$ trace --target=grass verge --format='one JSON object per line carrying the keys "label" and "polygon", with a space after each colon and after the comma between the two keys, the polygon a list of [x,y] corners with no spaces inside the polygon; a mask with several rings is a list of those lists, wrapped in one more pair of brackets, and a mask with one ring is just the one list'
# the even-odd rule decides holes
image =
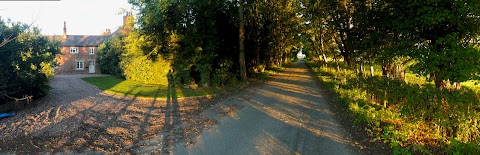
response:
{"label": "grass verge", "polygon": [[154,85],[144,84],[131,80],[127,80],[111,76],[106,76],[104,77],[88,77],[81,79],[91,84],[108,93],[119,95],[125,95],[138,97],[151,98],[166,98],[170,96],[173,97],[180,98],[184,97],[201,96],[209,95],[217,93],[221,91],[221,89],[216,87],[204,88],[200,88],[195,90],[191,89],[175,88],[175,92],[169,92],[169,89],[167,85]]}
{"label": "grass verge", "polygon": [[355,71],[344,66],[337,69],[333,63],[326,66],[311,62],[306,62],[330,91],[335,92],[339,102],[345,104],[349,107],[349,111],[356,116],[355,122],[359,123],[363,123],[368,126],[367,130],[376,140],[384,142],[390,145],[396,154],[480,154],[480,87],[472,82],[462,83],[462,89],[457,91],[439,90],[435,87],[433,83],[426,81],[424,77],[420,77],[413,75],[407,75],[407,82],[399,80],[387,78],[380,76],[358,76]]}

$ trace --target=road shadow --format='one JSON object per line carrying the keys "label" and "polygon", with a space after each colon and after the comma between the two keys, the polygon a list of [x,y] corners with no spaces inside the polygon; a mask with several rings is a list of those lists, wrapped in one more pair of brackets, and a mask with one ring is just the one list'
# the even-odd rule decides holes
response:
{"label": "road shadow", "polygon": [[164,147],[163,149],[164,153],[168,153],[172,151],[173,151],[173,147],[175,143],[175,137],[173,136],[176,136],[173,129],[175,125],[179,120],[179,116],[180,118],[181,116],[179,113],[179,106],[178,104],[176,91],[174,82],[174,78],[171,71],[170,70],[167,76],[168,76],[168,91],[165,109],[165,115],[163,129],[162,128],[163,134],[163,139],[162,143]]}
{"label": "road shadow", "polygon": [[209,110],[208,115],[221,121],[221,123],[201,135],[198,139],[199,142],[193,146],[180,149],[175,153],[184,154],[194,154],[198,152],[205,154],[326,154],[349,154],[354,153],[359,148],[344,129],[341,123],[336,120],[336,111],[331,110],[330,105],[332,101],[330,97],[326,95],[324,90],[319,88],[314,78],[303,63],[295,63],[284,72],[274,76],[268,81],[261,85],[242,90],[242,93],[237,94],[225,100]]}

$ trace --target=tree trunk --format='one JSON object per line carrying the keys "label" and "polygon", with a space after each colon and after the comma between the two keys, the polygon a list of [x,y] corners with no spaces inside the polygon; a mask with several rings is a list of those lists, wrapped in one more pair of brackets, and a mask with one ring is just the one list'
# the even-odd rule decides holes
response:
{"label": "tree trunk", "polygon": [[437,73],[433,72],[434,73],[430,73],[430,77],[433,81],[434,79],[435,85],[439,90],[443,90],[445,86],[445,84],[446,84],[444,80],[437,78]]}
{"label": "tree trunk", "polygon": [[325,65],[329,64],[328,63],[327,58],[325,54],[325,53],[322,54],[322,58],[324,61]]}
{"label": "tree trunk", "polygon": [[395,78],[401,80],[403,79],[402,75],[403,71],[403,68],[399,65],[394,65],[393,76]]}
{"label": "tree trunk", "polygon": [[436,87],[441,90],[443,90],[445,86],[445,82],[442,80],[440,80],[436,79],[435,82]]}
{"label": "tree trunk", "polygon": [[375,67],[371,66],[370,67],[371,76],[374,76],[374,68]]}
{"label": "tree trunk", "polygon": [[461,86],[460,82],[454,82],[453,84],[455,89],[458,90],[462,89],[461,88]]}
{"label": "tree trunk", "polygon": [[340,71],[338,60],[337,61],[336,57],[335,55],[334,60],[336,64],[336,70],[339,71]]}
{"label": "tree trunk", "polygon": [[245,55],[245,47],[244,43],[245,39],[244,18],[244,0],[240,0],[239,3],[240,3],[239,10],[239,55],[240,73],[240,77],[242,81],[245,81],[247,79],[246,74]]}
{"label": "tree trunk", "polygon": [[342,55],[344,59],[344,60],[347,64],[348,66],[353,67],[353,64],[350,58],[350,55],[347,47],[345,43],[345,38],[343,33],[345,32],[341,31],[339,33],[340,37],[340,41],[338,41],[336,36],[334,34],[334,40],[336,43],[340,51],[340,55]]}
{"label": "tree trunk", "polygon": [[328,63],[326,58],[324,44],[323,42],[324,40],[323,36],[324,38],[324,31],[322,30],[320,41],[321,46],[320,49],[321,47],[322,58],[325,64],[327,64]]}
{"label": "tree trunk", "polygon": [[390,74],[392,69],[391,64],[383,63],[382,66],[382,75],[385,77],[390,77]]}

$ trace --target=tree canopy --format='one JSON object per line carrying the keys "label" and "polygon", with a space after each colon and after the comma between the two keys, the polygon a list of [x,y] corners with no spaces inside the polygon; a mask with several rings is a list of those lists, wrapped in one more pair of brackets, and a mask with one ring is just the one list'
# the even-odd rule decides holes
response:
{"label": "tree canopy", "polygon": [[[427,75],[440,87],[449,82],[460,82],[478,78],[480,69],[478,45],[480,18],[480,2],[472,0],[451,1],[437,0],[410,0],[406,1],[394,0],[369,0],[365,1],[355,0],[297,0],[263,1],[248,0],[240,1],[221,0],[209,1],[192,1],[162,0],[154,1],[130,0],[130,2],[139,13],[132,35],[137,35],[125,43],[123,55],[140,56],[152,61],[162,60],[171,67],[177,84],[197,83],[202,85],[223,84],[230,79],[242,78],[242,63],[245,62],[247,75],[261,71],[265,68],[277,66],[291,61],[299,50],[304,48],[310,57],[320,57],[326,62],[331,59],[335,61],[342,60],[352,67],[362,64],[380,64],[386,75],[392,74],[396,77],[408,67],[418,75]],[[240,54],[244,51],[245,58]],[[244,49],[240,49],[243,43]]]}
{"label": "tree canopy", "polygon": [[[402,65],[413,60],[412,70],[421,75],[428,75],[436,84],[441,89],[446,82],[461,82],[478,78],[480,57],[478,47],[480,16],[480,2],[471,0],[450,1],[438,0],[406,0],[385,0],[381,1],[373,0],[362,1],[354,0],[331,1],[327,0],[317,1],[303,0],[305,17],[309,23],[305,34],[310,36],[306,38],[317,41],[310,44],[312,46],[325,45],[333,41],[346,63],[353,67],[356,61],[363,63],[379,63],[386,67],[399,61]],[[316,46],[311,49],[320,49]]]}

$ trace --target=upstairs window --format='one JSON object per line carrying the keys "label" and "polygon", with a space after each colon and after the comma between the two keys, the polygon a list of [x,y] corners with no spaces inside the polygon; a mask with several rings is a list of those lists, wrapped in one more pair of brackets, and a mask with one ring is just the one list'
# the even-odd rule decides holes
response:
{"label": "upstairs window", "polygon": [[89,47],[89,54],[92,55],[95,53],[95,48],[93,47]]}
{"label": "upstairs window", "polygon": [[78,53],[79,49],[78,51],[78,47],[70,47],[70,53]]}

